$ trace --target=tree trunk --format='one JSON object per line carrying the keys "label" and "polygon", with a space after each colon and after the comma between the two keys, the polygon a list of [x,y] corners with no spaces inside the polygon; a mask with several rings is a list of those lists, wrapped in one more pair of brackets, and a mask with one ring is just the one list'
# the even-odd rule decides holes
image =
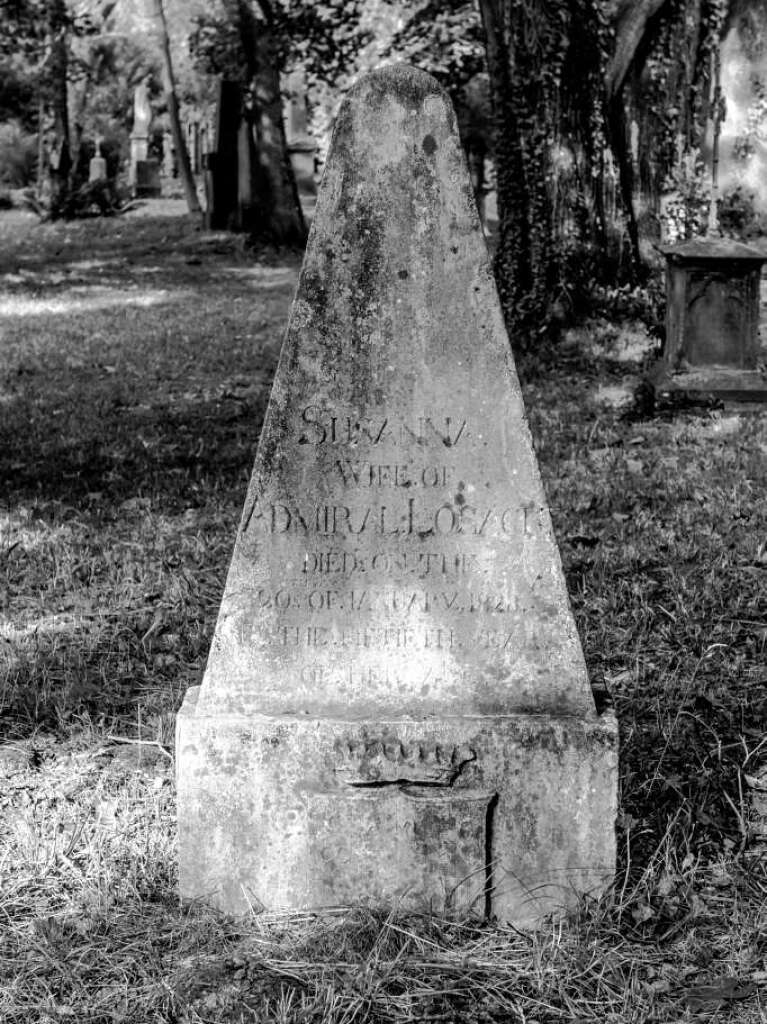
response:
{"label": "tree trunk", "polygon": [[57,217],[63,214],[70,188],[71,162],[67,78],[68,67],[67,30],[67,12],[64,0],[50,0],[47,7],[48,31],[46,89],[53,119],[53,129],[45,157],[40,200],[51,217]]}
{"label": "tree trunk", "polygon": [[241,138],[239,149],[242,172],[250,164],[250,180],[239,183],[240,215],[241,226],[255,239],[279,243],[304,243],[306,236],[306,227],[299,201],[295,178],[288,153],[282,116],[282,101],[276,41],[274,36],[271,6],[265,0],[261,0],[262,21],[257,21],[248,0],[236,0],[234,12],[247,65],[250,90],[244,109],[244,117],[248,125],[248,139]]}
{"label": "tree trunk", "polygon": [[619,7],[613,20],[615,32],[615,42],[612,56],[607,68],[605,78],[606,90],[608,102],[618,95],[622,88],[631,65],[646,35],[648,23],[661,9],[668,0],[623,0]]}
{"label": "tree trunk", "polygon": [[162,0],[152,0],[158,27],[158,35],[162,59],[162,72],[163,88],[165,96],[179,171],[183,186],[189,212],[193,214],[201,214],[201,209],[184,136],[181,128],[167,25]]}
{"label": "tree trunk", "polygon": [[639,236],[634,199],[634,175],[630,150],[628,145],[626,120],[622,95],[618,94],[607,106],[607,116],[610,146],[618,167],[618,175],[622,202],[625,213],[631,253],[631,268],[635,279],[641,277],[643,270],[639,245]]}
{"label": "tree trunk", "polygon": [[509,5],[503,0],[480,0],[480,10],[485,30],[489,78],[494,124],[499,237],[495,261],[495,274],[508,330],[513,344],[522,345],[545,331],[550,320],[553,267],[551,204],[548,174],[546,133],[540,133],[540,119],[546,115],[534,108],[529,96],[523,97],[516,81],[521,72],[516,66],[513,30],[507,17]]}

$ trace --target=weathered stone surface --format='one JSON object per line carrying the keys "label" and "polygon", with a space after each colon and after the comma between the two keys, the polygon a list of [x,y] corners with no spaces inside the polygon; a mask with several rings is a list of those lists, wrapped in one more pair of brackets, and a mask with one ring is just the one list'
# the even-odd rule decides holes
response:
{"label": "weathered stone surface", "polygon": [[227,911],[365,903],[481,915],[487,912],[519,925],[533,925],[545,915],[573,905],[582,893],[599,893],[614,869],[617,763],[615,718],[608,714],[594,721],[570,716],[528,715],[403,718],[369,721],[292,716],[199,715],[197,689],[191,689],[177,723],[180,876],[182,896],[207,897]]}
{"label": "weathered stone surface", "polygon": [[312,230],[267,413],[202,689],[189,695],[177,725],[181,885],[183,896],[207,895],[228,910],[246,910],[250,901],[294,907],[369,900],[456,907],[527,923],[601,885],[613,870],[617,743],[614,717],[597,715],[572,615],[500,309],[449,101],[431,77],[403,67],[378,70],[359,83],[339,113]]}
{"label": "weathered stone surface", "polygon": [[657,397],[664,399],[678,396],[688,400],[712,398],[735,402],[763,402],[767,397],[767,376],[759,367],[759,344],[758,331],[761,273],[767,254],[759,249],[726,239],[698,239],[660,248],[667,260],[666,283],[667,303],[665,344],[662,358],[651,373],[650,380]]}

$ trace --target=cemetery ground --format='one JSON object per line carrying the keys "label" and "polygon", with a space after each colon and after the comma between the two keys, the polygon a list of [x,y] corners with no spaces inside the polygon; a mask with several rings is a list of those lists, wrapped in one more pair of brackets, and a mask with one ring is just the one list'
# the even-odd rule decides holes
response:
{"label": "cemetery ground", "polygon": [[407,1021],[485,1022],[763,1020],[767,1015],[767,873],[749,808],[767,752],[767,417],[720,409],[682,410],[653,417],[617,402],[637,380],[652,344],[639,326],[599,320],[569,333],[551,357],[522,360],[518,367],[591,680],[611,692],[621,725],[621,783],[617,880],[606,897],[535,935],[493,925],[342,907],[324,915],[255,913],[243,923],[198,906],[180,908],[176,896],[173,726],[184,691],[201,678],[300,259],[296,253],[247,253],[232,235],[201,233],[187,216],[154,215],[47,225],[9,212],[0,227],[0,1021],[20,1022]]}

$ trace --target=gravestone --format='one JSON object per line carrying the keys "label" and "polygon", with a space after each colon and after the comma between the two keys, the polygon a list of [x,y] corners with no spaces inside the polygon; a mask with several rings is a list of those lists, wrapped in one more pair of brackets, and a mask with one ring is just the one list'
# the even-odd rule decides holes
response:
{"label": "gravestone", "polygon": [[161,194],[161,182],[160,163],[155,159],[137,161],[135,172],[135,181],[133,193],[136,198],[159,198]]}
{"label": "gravestone", "polygon": [[107,163],[105,159],[101,154],[101,138],[97,137],[95,144],[95,153],[89,163],[89,183],[107,180],[108,175],[107,170]]}
{"label": "gravestone", "polygon": [[177,722],[177,772],[181,895],[206,898],[228,912],[359,903],[483,915],[529,925],[603,887],[614,871],[618,733],[613,713],[595,708],[572,612],[451,103],[431,76],[402,66],[373,72],[358,83],[339,111],[311,233],[270,399],[202,686],[189,689]]}
{"label": "gravestone", "polygon": [[286,143],[297,186],[301,194],[313,194],[317,191],[314,177],[317,146],[315,141],[308,132],[307,87],[305,71],[301,66],[288,73],[285,80],[287,99],[285,106],[285,125]]}
{"label": "gravestone", "polygon": [[134,196],[138,172],[138,164],[147,160],[148,156],[149,131],[152,115],[148,89],[148,79],[143,79],[134,90],[134,118],[130,141],[129,185],[133,191]]}
{"label": "gravestone", "polygon": [[659,248],[666,258],[666,335],[662,358],[651,372],[650,378],[656,397],[667,400],[677,396],[689,401],[715,399],[730,402],[767,402],[767,376],[759,366],[759,323],[761,272],[767,253],[731,239],[711,237],[691,240]]}

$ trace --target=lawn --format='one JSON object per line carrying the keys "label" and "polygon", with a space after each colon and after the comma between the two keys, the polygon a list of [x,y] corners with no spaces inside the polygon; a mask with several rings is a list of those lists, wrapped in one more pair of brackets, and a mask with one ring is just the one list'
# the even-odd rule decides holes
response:
{"label": "lawn", "polygon": [[173,718],[187,687],[200,681],[300,260],[294,253],[248,253],[233,235],[201,233],[189,218],[145,209],[127,217],[46,226],[15,212],[0,215],[0,1013],[2,1022],[427,1021],[485,1022],[763,1020],[767,1017],[767,873],[749,810],[767,755],[767,417],[725,409],[679,410],[652,416],[624,403],[652,346],[639,326],[596,321],[565,336],[554,358],[521,361],[520,375],[577,621],[593,682],[610,690],[622,728],[618,875],[611,893],[573,918],[531,936],[489,923],[468,924],[349,908],[327,915],[267,915],[235,922],[200,906],[179,908],[176,894],[173,759]]}

